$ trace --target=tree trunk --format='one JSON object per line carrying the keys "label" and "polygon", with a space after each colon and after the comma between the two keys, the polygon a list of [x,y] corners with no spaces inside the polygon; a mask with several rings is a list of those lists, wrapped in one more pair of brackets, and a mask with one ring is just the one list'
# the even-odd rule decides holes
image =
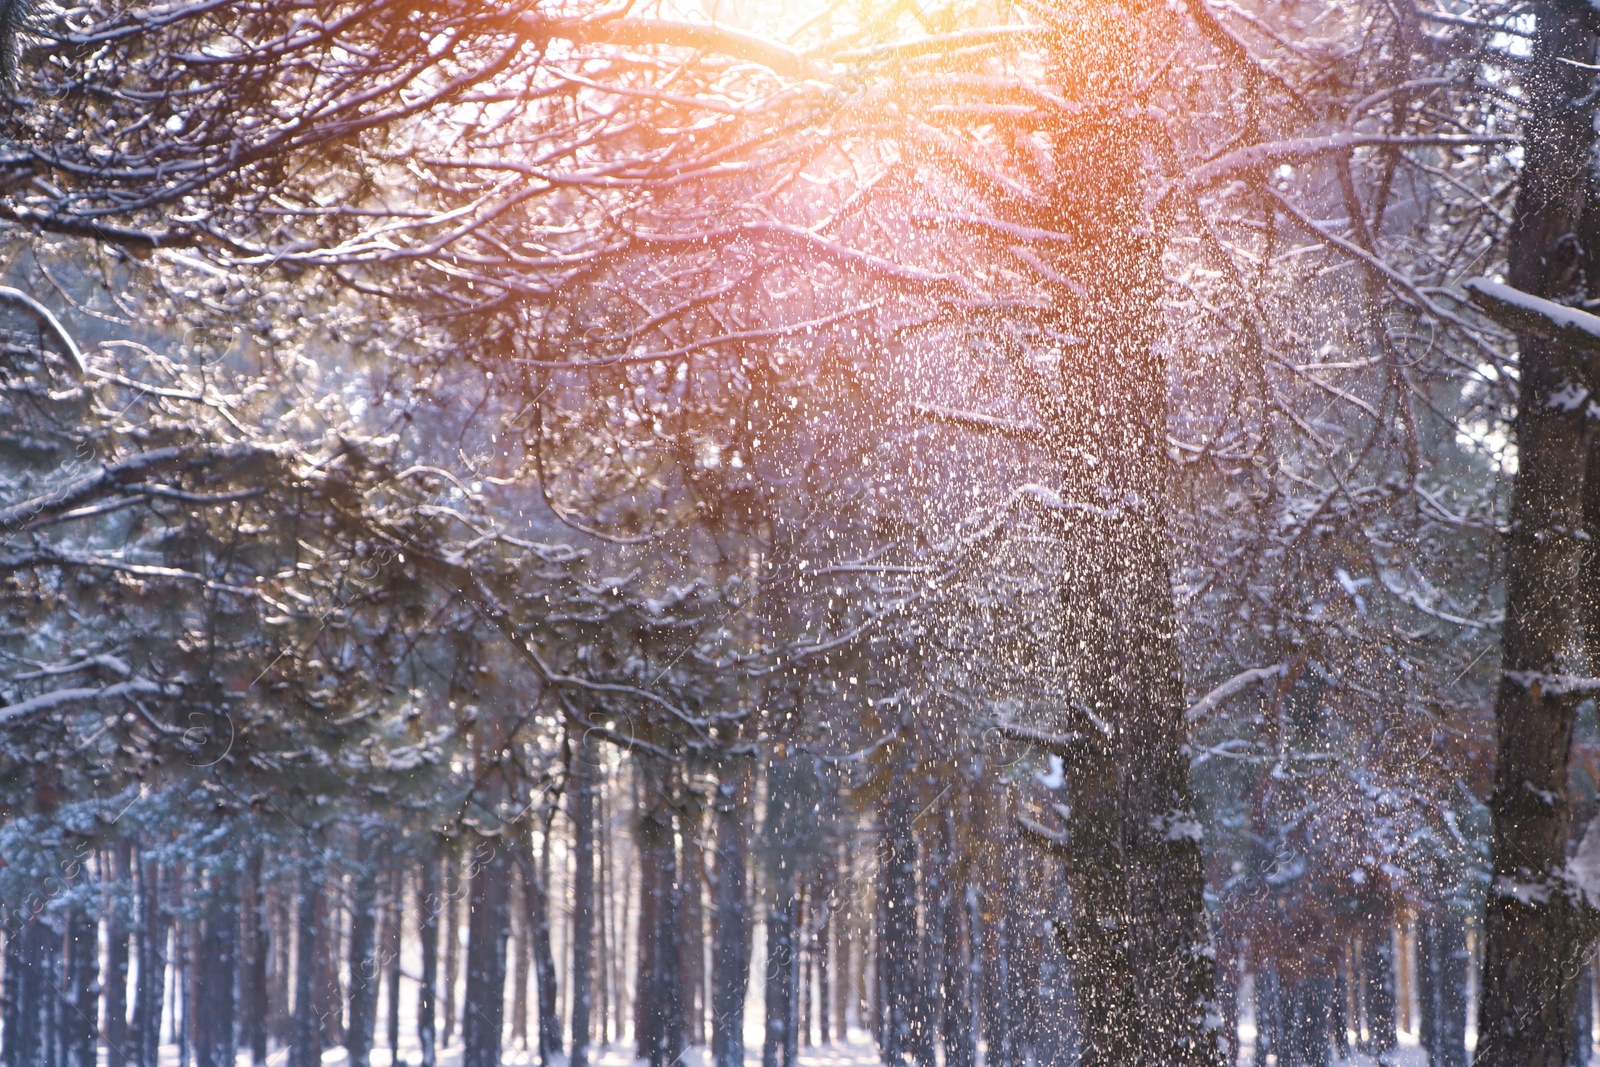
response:
{"label": "tree trunk", "polygon": [[536,983],[539,1055],[541,1064],[548,1064],[562,1049],[561,1021],[557,1007],[557,976],[554,956],[551,944],[547,889],[529,843],[517,855],[523,885],[524,924],[528,930]]}
{"label": "tree trunk", "polygon": [[320,960],[325,933],[322,927],[325,920],[320,873],[313,869],[314,860],[308,857],[302,872],[296,911],[295,984],[289,1067],[320,1067],[323,1045],[322,1020],[320,1016]]}
{"label": "tree trunk", "polygon": [[684,811],[679,812],[678,902],[679,906],[678,941],[679,967],[678,987],[680,991],[685,1045],[703,1046],[706,1042],[705,1025],[705,917],[704,890],[706,882],[705,856],[699,844],[699,829],[703,823],[702,810],[692,795],[684,798]]}
{"label": "tree trunk", "polygon": [[744,1013],[748,980],[749,960],[745,950],[746,892],[749,847],[747,821],[750,816],[750,764],[745,758],[732,758],[725,762],[714,805],[717,856],[712,942],[712,1067],[744,1067]]}
{"label": "tree trunk", "polygon": [[442,1045],[448,1049],[455,1033],[457,1000],[457,983],[459,967],[459,936],[462,889],[460,871],[460,858],[451,848],[445,852],[444,877],[443,881],[445,898],[443,937],[445,942]]}
{"label": "tree trunk", "polygon": [[268,964],[271,942],[266,899],[263,891],[262,874],[263,857],[260,849],[254,849],[247,860],[242,907],[243,959],[239,985],[242,1002],[241,1040],[249,1048],[253,1067],[265,1067],[268,1048]]}
{"label": "tree trunk", "polygon": [[463,1067],[499,1067],[504,1013],[508,916],[508,860],[502,843],[485,841],[478,846],[471,872],[466,985],[463,1012]]}
{"label": "tree trunk", "polygon": [[1593,1034],[1593,967],[1587,962],[1579,975],[1574,1022],[1574,1039],[1572,1045],[1571,1067],[1586,1067],[1590,1063]]}
{"label": "tree trunk", "polygon": [[883,940],[880,956],[884,970],[882,981],[885,1000],[881,1054],[886,1065],[898,1067],[912,1051],[917,999],[918,895],[916,877],[916,843],[914,834],[915,796],[906,780],[908,768],[901,763],[884,804],[884,828],[880,845],[880,862],[883,872],[884,907]]}
{"label": "tree trunk", "polygon": [[[654,972],[651,983],[653,1044],[650,1059],[651,1067],[672,1067],[680,1062],[685,1048],[685,999],[682,984],[681,950],[682,890],[674,824],[674,812],[668,803],[660,803],[651,818],[651,835],[659,868],[657,888]],[[662,789],[653,792],[660,797]]]}
{"label": "tree trunk", "polygon": [[952,817],[947,811],[939,822],[941,864],[943,872],[940,907],[943,930],[943,955],[940,981],[943,1003],[941,1034],[945,1067],[974,1067],[977,1055],[970,976],[970,945],[966,936],[968,925],[968,905],[966,893],[971,891],[955,861],[956,839]]}
{"label": "tree trunk", "polygon": [[[511,1038],[514,1047],[521,1050],[529,1048],[527,1025],[529,1006],[530,953],[525,919],[526,909],[523,899],[524,891],[521,880],[517,879],[509,888],[510,896],[509,910],[510,924],[510,965],[513,973],[512,983]],[[603,959],[605,950],[603,943],[600,950]]]}
{"label": "tree trunk", "polygon": [[[26,918],[8,935],[6,961],[6,1008],[4,1042],[0,1057],[6,1067],[33,1067],[51,1062],[54,1041],[53,1006],[57,998],[50,981],[56,969],[61,942],[61,933],[43,918]],[[25,915],[32,910],[30,901],[19,908]]]}
{"label": "tree trunk", "polygon": [[350,895],[351,926],[349,952],[348,1024],[344,1042],[350,1067],[369,1067],[375,1032],[379,971],[377,955],[377,886],[378,872],[371,856],[363,856],[354,869]]}
{"label": "tree trunk", "polygon": [[391,1064],[397,1064],[400,1023],[401,958],[403,944],[403,931],[405,880],[405,867],[396,863],[391,873],[389,896],[384,912],[383,956],[382,960],[387,998],[386,1043],[391,1055]]}
{"label": "tree trunk", "polygon": [[1391,1055],[1396,1047],[1398,1030],[1395,956],[1393,930],[1386,908],[1381,921],[1372,923],[1365,932],[1362,941],[1362,959],[1363,993],[1367,1031],[1366,1051],[1383,1061]]}
{"label": "tree trunk", "polygon": [[[1073,282],[1059,287],[1037,324],[1040,335],[1075,339],[1049,348],[1055,367],[1046,378],[1032,352],[1019,357],[1020,384],[1039,397],[1038,414],[1059,472],[1058,492],[1041,499],[1040,521],[1063,568],[1057,597],[1064,676],[1047,729],[1066,764],[1070,810],[1067,915],[1053,925],[1074,973],[1093,977],[1078,986],[1084,1067],[1210,1067],[1220,1062],[1216,1031],[1215,975],[1203,902],[1204,875],[1191,790],[1168,518],[1168,370],[1158,347],[1164,235],[1140,199],[1151,178],[1139,146],[1152,136],[1119,121],[1088,124],[1057,142],[1053,183],[1059,203],[1048,224],[1072,235],[1072,244],[1053,254],[1052,268]],[[1105,87],[1128,86],[1132,65],[1101,71]],[[1160,11],[1142,7],[1140,18],[1160,19]]]}
{"label": "tree trunk", "polygon": [[1446,903],[1419,917],[1417,966],[1420,1010],[1419,1031],[1423,1047],[1427,1050],[1429,1067],[1466,1067],[1467,1059],[1465,1043],[1467,954],[1464,917]]}
{"label": "tree trunk", "polygon": [[197,1067],[234,1067],[236,1052],[236,1007],[234,995],[240,913],[237,875],[232,869],[220,868],[204,879],[207,889],[199,947],[199,958],[193,961],[198,988],[188,1007],[194,1016],[195,1056]]}
{"label": "tree trunk", "polygon": [[588,1067],[591,1038],[595,912],[595,800],[597,771],[594,741],[584,732],[573,743],[569,791],[570,811],[573,824],[574,872],[572,924],[572,963],[569,979],[572,997],[570,1067]]}
{"label": "tree trunk", "polygon": [[[1487,905],[1476,1062],[1484,1067],[1564,1067],[1569,1058],[1578,965],[1591,930],[1563,875],[1570,810],[1568,772],[1573,720],[1584,695],[1553,683],[1552,676],[1583,674],[1587,667],[1569,654],[1583,617],[1577,577],[1589,548],[1573,534],[1583,528],[1582,505],[1591,434],[1584,402],[1562,402],[1586,381],[1582,357],[1557,343],[1520,333],[1520,399],[1514,430],[1519,454],[1510,525],[1505,541],[1505,606],[1501,678],[1496,698],[1497,760],[1491,808],[1493,870]],[[1574,296],[1562,244],[1577,232],[1590,196],[1589,157],[1595,143],[1591,65],[1595,57],[1595,9],[1580,0],[1545,0],[1532,6],[1536,32],[1523,75],[1529,113],[1523,131],[1524,162],[1515,216],[1508,238],[1509,284],[1528,293],[1559,300]]]}
{"label": "tree trunk", "polygon": [[776,886],[777,897],[768,915],[766,929],[765,1029],[761,1067],[794,1067],[789,1057],[790,1036],[795,1027],[793,1012],[796,971],[796,919],[798,908],[798,895],[791,879]]}
{"label": "tree trunk", "polygon": [[813,954],[816,975],[817,1037],[819,1045],[826,1046],[833,1042],[830,1025],[831,997],[830,953],[832,916],[826,867],[819,874],[816,884]]}
{"label": "tree trunk", "polygon": [[160,868],[153,860],[140,862],[140,920],[137,940],[138,972],[135,990],[134,1031],[133,1039],[140,1067],[159,1067],[159,1044],[167,967],[167,914],[162,904],[162,880]]}
{"label": "tree trunk", "polygon": [[106,925],[107,947],[107,964],[104,1031],[108,1050],[107,1067],[126,1067],[137,1062],[137,1054],[129,1043],[127,986],[129,975],[131,930],[129,916],[132,894],[132,848],[128,842],[120,841],[113,846],[112,861],[112,901]]}
{"label": "tree trunk", "polygon": [[417,1033],[421,1056],[421,1067],[436,1067],[436,1039],[435,1034],[436,1012],[435,993],[438,981],[439,916],[443,906],[439,891],[439,860],[436,854],[423,858],[418,888],[418,929],[422,971],[417,1004]]}
{"label": "tree trunk", "polygon": [[291,952],[293,940],[294,904],[297,897],[293,887],[285,885],[282,879],[267,892],[272,930],[272,970],[268,1016],[269,1038],[282,1047],[292,1044],[293,1019],[291,1009],[293,973]]}

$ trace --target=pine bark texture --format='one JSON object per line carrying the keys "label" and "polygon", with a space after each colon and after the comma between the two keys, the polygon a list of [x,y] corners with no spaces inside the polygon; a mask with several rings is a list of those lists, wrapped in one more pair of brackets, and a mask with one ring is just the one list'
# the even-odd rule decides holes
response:
{"label": "pine bark texture", "polygon": [[[1586,673],[1574,640],[1583,622],[1579,577],[1588,550],[1582,538],[1585,479],[1593,437],[1584,403],[1564,401],[1587,382],[1582,356],[1558,343],[1520,333],[1520,400],[1514,428],[1519,460],[1504,551],[1506,600],[1501,675],[1496,699],[1497,762],[1491,803],[1493,870],[1486,911],[1477,1062],[1484,1067],[1563,1067],[1569,1060],[1578,963],[1593,930],[1564,873],[1570,816],[1568,772],[1574,718],[1583,695],[1560,685],[1556,678]],[[1528,99],[1521,184],[1507,246],[1509,284],[1534,296],[1571,300],[1570,255],[1562,250],[1579,230],[1593,193],[1589,161],[1595,142],[1591,65],[1600,13],[1581,0],[1547,0],[1534,6],[1535,34],[1525,76]]]}

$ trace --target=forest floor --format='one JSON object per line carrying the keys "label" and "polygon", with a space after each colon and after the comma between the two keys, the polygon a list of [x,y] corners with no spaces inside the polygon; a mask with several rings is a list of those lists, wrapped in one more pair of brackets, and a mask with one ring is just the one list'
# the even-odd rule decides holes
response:
{"label": "forest floor", "polygon": [[[867,1034],[854,1030],[849,1041],[801,1050],[800,1067],[877,1067],[880,1063],[875,1046]],[[1401,1033],[1399,1046],[1392,1060],[1392,1067],[1425,1067],[1427,1057],[1412,1035]],[[592,1061],[594,1067],[633,1067],[636,1063],[631,1046],[613,1045],[598,1053]],[[503,1067],[529,1067],[537,1062],[537,1054],[522,1050],[508,1050],[502,1058]],[[457,1045],[439,1052],[438,1067],[459,1067],[462,1049]],[[1239,1063],[1253,1064],[1252,1028],[1247,1025],[1242,1030],[1243,1047]],[[323,1067],[346,1067],[346,1058],[343,1049],[330,1050],[323,1058]],[[696,1048],[686,1056],[685,1067],[709,1067],[705,1049]],[[1353,1052],[1349,1059],[1335,1062],[1351,1067],[1373,1067],[1375,1060]],[[176,1046],[163,1046],[162,1067],[178,1067],[178,1051]],[[388,1050],[374,1050],[371,1067],[393,1067]],[[400,1060],[402,1064],[414,1064],[419,1061],[415,1047],[408,1049],[402,1041]],[[268,1067],[282,1067],[287,1061],[287,1050],[280,1050],[269,1056]],[[759,1045],[747,1057],[747,1067],[759,1067]],[[238,1067],[248,1067],[248,1054],[241,1054]],[[564,1056],[556,1067],[564,1067]]]}

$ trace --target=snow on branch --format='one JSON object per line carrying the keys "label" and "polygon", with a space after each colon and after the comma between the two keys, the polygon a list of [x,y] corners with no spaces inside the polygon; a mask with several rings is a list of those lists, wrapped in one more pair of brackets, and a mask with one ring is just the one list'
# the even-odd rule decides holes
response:
{"label": "snow on branch", "polygon": [[825,73],[805,56],[791,49],[744,31],[719,24],[631,17],[624,18],[549,19],[532,12],[521,15],[520,22],[537,36],[562,38],[576,44],[599,44],[636,47],[663,46],[714,52],[755,63],[787,77],[824,77]]}
{"label": "snow on branch", "polygon": [[1235,696],[1256,684],[1284,675],[1286,668],[1284,662],[1269,666],[1248,669],[1221,683],[1190,707],[1186,713],[1187,722],[1193,723],[1203,719]]}
{"label": "snow on branch", "polygon": [[61,343],[79,375],[83,375],[86,370],[85,359],[79,346],[57,317],[46,307],[26,292],[7,286],[0,285],[0,300],[22,308]]}
{"label": "snow on branch", "polygon": [[1600,355],[1600,316],[1538,297],[1508,285],[1480,277],[1476,277],[1464,282],[1463,287],[1474,304],[1495,321],[1513,330],[1534,334]]}
{"label": "snow on branch", "polygon": [[1044,427],[1037,424],[1013,420],[977,412],[963,411],[930,404],[915,403],[911,406],[916,414],[946,424],[996,433],[1007,438],[1035,442],[1043,440],[1048,432]]}
{"label": "snow on branch", "polygon": [[1016,819],[1016,825],[1021,837],[1066,861],[1074,858],[1069,839],[1066,835],[1050,829],[1035,820],[1019,815]]}
{"label": "snow on branch", "polygon": [[103,700],[140,695],[161,695],[165,690],[157,683],[139,678],[100,687],[76,687],[51,691],[0,708],[0,724],[69,704]]}
{"label": "snow on branch", "polygon": [[1526,689],[1537,699],[1541,697],[1553,697],[1577,694],[1600,693],[1600,678],[1594,678],[1534,671],[1505,671],[1505,677]]}

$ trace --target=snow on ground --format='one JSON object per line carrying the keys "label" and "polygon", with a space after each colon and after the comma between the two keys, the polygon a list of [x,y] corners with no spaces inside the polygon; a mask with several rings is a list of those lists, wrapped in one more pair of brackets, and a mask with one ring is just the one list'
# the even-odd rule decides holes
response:
{"label": "snow on ground", "polygon": [[[878,1067],[879,1061],[876,1048],[868,1034],[852,1029],[849,1041],[800,1050],[800,1067]],[[1399,1047],[1391,1058],[1392,1067],[1426,1067],[1426,1055],[1413,1035],[1401,1032]],[[614,1045],[596,1052],[591,1061],[594,1067],[635,1067],[640,1062],[635,1059],[631,1045]],[[527,1067],[537,1063],[537,1054],[524,1050],[507,1050],[502,1059],[503,1067]],[[1241,1030],[1242,1049],[1238,1063],[1253,1064],[1253,1028],[1247,1023]],[[449,1049],[441,1049],[438,1056],[439,1067],[460,1067],[461,1049],[459,1041]],[[694,1047],[684,1057],[684,1067],[710,1067],[708,1049]],[[400,1060],[402,1064],[415,1064],[420,1061],[414,1039],[409,1044],[403,1039]],[[324,1054],[323,1067],[346,1067],[346,1056],[342,1048]],[[1348,1060],[1334,1062],[1353,1067],[1376,1067],[1372,1057],[1353,1052]],[[387,1049],[373,1051],[371,1067],[394,1067]],[[760,1044],[747,1044],[746,1067],[760,1067]],[[178,1060],[176,1046],[163,1046],[162,1067],[176,1067]],[[269,1067],[283,1067],[287,1062],[287,1049],[274,1052],[268,1059]],[[238,1067],[249,1067],[248,1053],[241,1053]],[[566,1067],[565,1057],[558,1057],[553,1067]]]}

